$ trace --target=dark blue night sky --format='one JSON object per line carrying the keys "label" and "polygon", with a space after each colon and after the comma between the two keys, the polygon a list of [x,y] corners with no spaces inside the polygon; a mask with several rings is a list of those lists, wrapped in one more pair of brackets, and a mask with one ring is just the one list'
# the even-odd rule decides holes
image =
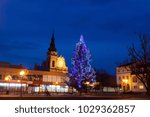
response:
{"label": "dark blue night sky", "polygon": [[127,49],[131,42],[135,42],[139,39],[135,36],[135,32],[143,32],[150,33],[150,0],[0,0],[0,61],[9,62],[15,64],[22,64],[28,68],[32,68],[35,62],[39,64],[46,58],[46,53],[50,42],[52,31],[55,30],[55,39],[56,45],[59,55],[63,55],[66,59],[67,64],[70,68],[71,63],[71,59],[75,45],[79,40],[81,34],[83,34],[86,43],[91,52],[93,60],[93,66],[98,69],[103,69],[107,70],[110,74],[115,74],[115,68],[117,63],[122,61],[128,57],[128,53]]}

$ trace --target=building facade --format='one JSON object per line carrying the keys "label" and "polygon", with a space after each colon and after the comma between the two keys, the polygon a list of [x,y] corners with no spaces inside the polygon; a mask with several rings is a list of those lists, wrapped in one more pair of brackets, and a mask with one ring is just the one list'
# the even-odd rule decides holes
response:
{"label": "building facade", "polygon": [[117,83],[120,87],[120,90],[123,92],[146,92],[146,90],[144,86],[138,78],[137,80],[137,77],[133,74],[131,74],[131,70],[129,69],[128,65],[120,65],[122,66],[118,66],[116,69],[116,75]]}
{"label": "building facade", "polygon": [[58,56],[58,54],[55,46],[55,42],[54,33],[52,35],[50,46],[48,49],[47,56],[45,60],[46,61],[43,61],[41,65],[39,65],[35,64],[34,69],[32,70],[25,69],[22,65],[13,65],[9,63],[5,62],[0,62],[0,91],[1,93],[5,92],[14,93],[20,92],[20,91],[25,93],[42,92],[48,91],[49,92],[68,92],[68,87],[66,83],[68,80],[68,68],[66,65],[65,58],[62,56]]}

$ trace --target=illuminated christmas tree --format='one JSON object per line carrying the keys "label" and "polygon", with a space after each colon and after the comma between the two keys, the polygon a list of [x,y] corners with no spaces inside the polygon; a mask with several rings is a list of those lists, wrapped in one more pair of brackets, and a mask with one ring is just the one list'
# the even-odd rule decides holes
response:
{"label": "illuminated christmas tree", "polygon": [[84,40],[83,36],[81,34],[80,40],[76,45],[76,46],[72,60],[72,68],[69,75],[71,76],[69,77],[75,79],[70,81],[76,82],[77,86],[77,88],[82,88],[83,84],[83,83],[87,81],[91,83],[95,82],[95,72],[90,63],[91,61],[91,56],[90,52],[85,43]]}

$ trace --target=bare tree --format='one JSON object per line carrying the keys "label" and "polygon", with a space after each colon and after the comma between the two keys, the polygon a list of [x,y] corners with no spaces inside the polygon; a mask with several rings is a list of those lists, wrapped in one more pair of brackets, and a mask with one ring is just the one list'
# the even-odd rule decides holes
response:
{"label": "bare tree", "polygon": [[128,51],[129,51],[130,61],[131,65],[130,63],[129,66],[128,66],[131,71],[131,73],[135,75],[143,84],[145,87],[147,91],[147,94],[150,95],[150,38],[145,34],[139,34],[140,44],[137,49],[133,43],[131,47],[130,47]]}

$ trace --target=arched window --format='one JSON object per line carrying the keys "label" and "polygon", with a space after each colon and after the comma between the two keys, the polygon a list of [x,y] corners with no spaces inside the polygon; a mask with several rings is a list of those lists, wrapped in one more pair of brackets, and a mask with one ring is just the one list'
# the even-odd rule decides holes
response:
{"label": "arched window", "polygon": [[133,82],[137,82],[137,79],[134,75],[133,80]]}
{"label": "arched window", "polygon": [[52,61],[52,67],[55,67],[55,61]]}

